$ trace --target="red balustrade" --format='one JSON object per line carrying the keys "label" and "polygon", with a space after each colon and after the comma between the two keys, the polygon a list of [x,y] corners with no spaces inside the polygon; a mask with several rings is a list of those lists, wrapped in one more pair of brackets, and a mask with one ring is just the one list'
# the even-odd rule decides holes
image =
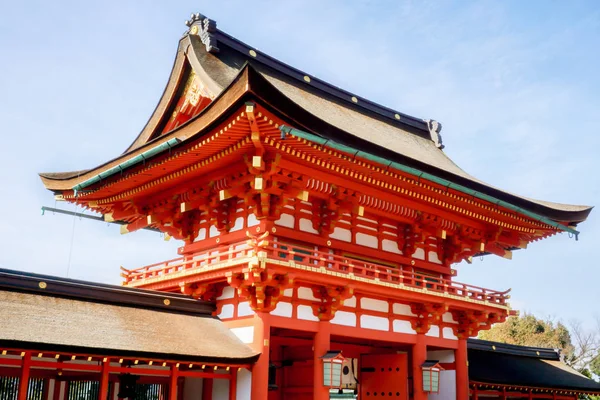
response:
{"label": "red balustrade", "polygon": [[[391,283],[412,288],[497,304],[506,305],[509,290],[502,292],[457,282],[437,276],[412,270],[411,266],[401,267],[387,266],[326,252],[272,243],[259,249],[269,259],[277,260],[315,268],[314,272],[318,273],[323,268],[344,274]],[[180,258],[147,266],[133,270],[123,269],[122,275],[125,279],[126,284],[142,282],[147,279],[164,276],[187,270],[194,269],[201,273],[204,268],[226,261],[231,265],[235,264],[237,259],[241,265],[248,261],[247,256],[252,255],[253,249],[245,242],[239,242],[198,253],[191,257]]]}

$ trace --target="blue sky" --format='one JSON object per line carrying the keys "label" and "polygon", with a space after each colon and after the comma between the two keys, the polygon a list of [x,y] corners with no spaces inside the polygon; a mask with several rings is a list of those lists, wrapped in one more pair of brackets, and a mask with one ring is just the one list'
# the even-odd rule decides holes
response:
{"label": "blue sky", "polygon": [[[95,166],[123,151],[143,127],[164,89],[186,18],[197,10],[216,20],[219,28],[288,63],[357,94],[409,114],[442,122],[445,150],[460,167],[490,184],[530,197],[568,203],[598,205],[599,189],[600,65],[600,3],[595,1],[505,1],[499,2],[435,1],[317,1],[139,2],[128,1],[82,2],[40,2],[1,2],[0,8],[0,114],[3,152],[0,161],[0,267],[60,275],[118,284],[120,265],[132,268],[175,257],[176,241],[164,242],[158,233],[141,232],[121,237],[117,226],[58,215],[39,216],[41,205],[55,206],[51,193],[44,190],[36,172],[67,171]],[[600,216],[595,211],[582,226],[579,242],[563,234],[529,246],[528,250],[515,252],[512,262],[494,257],[458,266],[458,281],[496,289],[512,288],[513,307],[566,321],[576,319],[593,328],[600,303],[598,252],[600,245]]]}

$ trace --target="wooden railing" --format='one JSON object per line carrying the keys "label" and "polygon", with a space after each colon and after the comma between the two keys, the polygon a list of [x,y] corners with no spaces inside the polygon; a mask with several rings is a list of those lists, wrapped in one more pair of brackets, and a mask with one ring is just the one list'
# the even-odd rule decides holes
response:
{"label": "wooden railing", "polygon": [[[412,267],[400,268],[378,264],[325,252],[296,247],[286,244],[282,246],[275,243],[270,244],[259,249],[269,259],[287,262],[315,268],[316,273],[322,268],[340,273],[344,275],[360,277],[382,282],[387,282],[416,289],[444,294],[502,305],[506,305],[509,290],[502,292],[457,282],[430,274],[412,271]],[[241,263],[245,262],[245,257],[253,254],[253,249],[245,241],[240,243],[223,246],[196,254],[192,257],[181,258],[147,266],[133,270],[123,269],[122,275],[125,279],[125,284],[140,282],[150,278],[170,275],[175,273],[192,269],[196,270],[200,273],[204,269],[218,263],[228,261],[233,265],[238,258]]]}

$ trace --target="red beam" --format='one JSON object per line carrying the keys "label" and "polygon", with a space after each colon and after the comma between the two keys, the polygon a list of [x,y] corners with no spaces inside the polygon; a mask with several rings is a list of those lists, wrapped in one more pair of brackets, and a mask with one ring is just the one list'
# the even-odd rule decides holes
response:
{"label": "red beam", "polygon": [[21,372],[19,382],[18,396],[18,400],[27,400],[27,392],[28,388],[30,371],[31,363],[31,353],[26,352],[23,357],[21,367]]}

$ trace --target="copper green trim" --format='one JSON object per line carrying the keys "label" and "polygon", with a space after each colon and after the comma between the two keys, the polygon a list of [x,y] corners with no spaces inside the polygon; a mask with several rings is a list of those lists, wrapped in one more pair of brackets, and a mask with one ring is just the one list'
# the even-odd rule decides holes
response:
{"label": "copper green trim", "polygon": [[181,142],[179,138],[173,138],[144,152],[109,169],[77,185],[72,188],[76,194],[79,191],[91,185],[109,177],[154,156],[172,148],[174,146]]}
{"label": "copper green trim", "polygon": [[469,195],[516,212],[530,218],[574,235],[576,240],[578,239],[579,231],[569,227],[543,216],[507,202],[474,190],[409,166],[380,157],[318,136],[310,133],[283,125],[279,127],[282,133],[282,139],[284,139],[286,134],[301,138],[319,145],[330,148],[375,162],[384,166],[393,168],[420,178],[425,179],[443,186]]}

